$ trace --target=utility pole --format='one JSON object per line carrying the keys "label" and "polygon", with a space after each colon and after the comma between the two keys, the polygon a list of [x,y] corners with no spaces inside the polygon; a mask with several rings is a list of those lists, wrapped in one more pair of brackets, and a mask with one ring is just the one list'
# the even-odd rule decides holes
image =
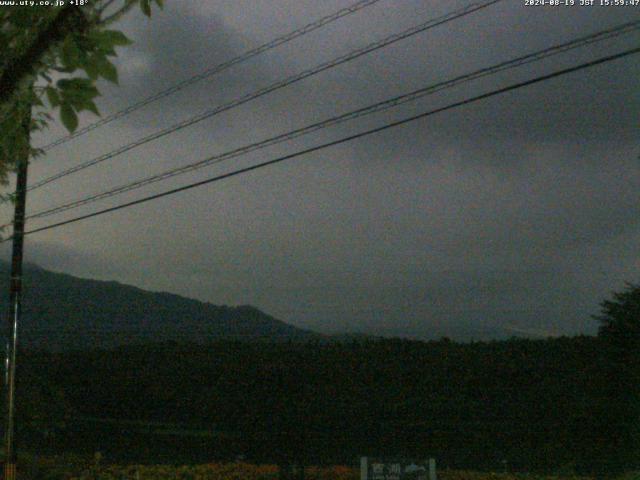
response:
{"label": "utility pole", "polygon": [[21,314],[22,273],[25,213],[26,203],[27,177],[29,154],[31,114],[30,105],[25,113],[22,124],[23,132],[26,138],[22,148],[17,148],[17,174],[12,241],[12,253],[9,303],[5,368],[5,453],[4,480],[16,480],[15,429],[14,421],[15,409],[15,382],[17,339],[17,329]]}

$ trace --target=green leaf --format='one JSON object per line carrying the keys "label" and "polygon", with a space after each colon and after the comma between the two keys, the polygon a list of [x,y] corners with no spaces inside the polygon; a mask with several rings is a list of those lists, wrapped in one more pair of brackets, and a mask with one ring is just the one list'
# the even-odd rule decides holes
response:
{"label": "green leaf", "polygon": [[112,63],[105,59],[97,65],[100,76],[113,83],[118,84],[118,76],[116,67]]}
{"label": "green leaf", "polygon": [[82,104],[82,110],[87,110],[93,113],[98,116],[100,116],[100,114],[96,105],[92,100],[88,100]]}
{"label": "green leaf", "polygon": [[99,95],[99,92],[90,79],[84,78],[73,78],[71,79],[62,79],[57,82],[57,85],[60,90],[62,101],[64,103],[78,104],[94,98]]}
{"label": "green leaf", "polygon": [[96,116],[100,116],[100,113],[95,103],[96,102],[91,101],[88,103],[87,110],[88,110],[95,114]]}
{"label": "green leaf", "polygon": [[148,17],[152,16],[151,15],[151,11],[150,0],[140,0],[140,5],[142,12]]}
{"label": "green leaf", "polygon": [[63,67],[54,67],[53,70],[58,72],[65,73],[73,73],[75,70],[75,68]]}
{"label": "green leaf", "polygon": [[55,108],[56,107],[60,105],[60,97],[57,90],[54,88],[49,86],[45,89],[47,97],[51,106]]}
{"label": "green leaf", "polygon": [[60,89],[65,90],[95,90],[95,87],[93,87],[93,82],[89,79],[77,77],[77,78],[66,79],[62,79],[58,80],[57,85]]}
{"label": "green leaf", "polygon": [[65,67],[72,69],[77,68],[81,60],[81,52],[74,40],[73,36],[69,36],[64,42],[61,49],[61,59]]}
{"label": "green leaf", "polygon": [[132,41],[124,34],[120,31],[110,30],[105,30],[97,33],[102,42],[109,46],[124,46],[132,44]]}
{"label": "green leaf", "polygon": [[158,7],[162,9],[164,5],[164,0],[155,0],[155,1],[158,6]]}
{"label": "green leaf", "polygon": [[93,100],[87,97],[83,97],[79,98],[74,98],[71,104],[77,113],[81,111],[86,110],[93,112],[95,115],[100,115],[96,105]]}
{"label": "green leaf", "polygon": [[78,119],[76,114],[71,106],[67,104],[63,104],[60,109],[60,115],[62,122],[69,132],[74,132],[78,125]]}
{"label": "green leaf", "polygon": [[33,27],[34,23],[34,15],[36,14],[35,9],[28,7],[24,7],[14,8],[12,12],[10,13],[8,18],[9,22],[17,27],[22,28],[28,29]]}
{"label": "green leaf", "polygon": [[94,58],[87,60],[87,62],[83,66],[83,68],[87,74],[90,79],[94,81],[98,78],[99,74],[99,70],[96,64],[96,62]]}

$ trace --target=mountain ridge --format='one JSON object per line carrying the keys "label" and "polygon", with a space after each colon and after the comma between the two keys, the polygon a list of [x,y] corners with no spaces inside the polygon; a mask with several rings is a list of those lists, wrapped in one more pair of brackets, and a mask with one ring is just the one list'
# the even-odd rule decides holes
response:
{"label": "mountain ridge", "polygon": [[[22,346],[52,350],[89,349],[141,343],[170,341],[203,343],[220,338],[244,340],[301,340],[322,337],[317,333],[288,324],[250,305],[231,306],[209,303],[167,292],[154,292],[114,281],[85,279],[64,273],[52,272],[33,264],[25,264],[23,292],[23,318],[19,328],[20,342]],[[0,292],[8,292],[9,266],[8,262],[0,261]],[[8,296],[0,294],[0,307],[6,312]]]}

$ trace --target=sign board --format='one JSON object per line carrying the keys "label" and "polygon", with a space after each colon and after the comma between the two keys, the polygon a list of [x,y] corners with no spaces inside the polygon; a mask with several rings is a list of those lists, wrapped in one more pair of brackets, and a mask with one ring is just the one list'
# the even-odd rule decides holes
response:
{"label": "sign board", "polygon": [[423,460],[402,460],[384,459],[365,457],[361,457],[361,480],[436,480],[435,459]]}

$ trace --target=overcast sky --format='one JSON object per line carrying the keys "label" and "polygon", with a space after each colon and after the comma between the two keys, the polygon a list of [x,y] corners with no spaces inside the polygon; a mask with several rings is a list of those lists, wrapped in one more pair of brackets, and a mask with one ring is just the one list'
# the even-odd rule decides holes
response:
{"label": "overcast sky", "polygon": [[[168,291],[218,304],[252,304],[286,322],[324,332],[352,331],[420,337],[480,338],[516,335],[539,336],[595,332],[598,303],[629,281],[640,282],[640,121],[639,56],[635,56],[509,93],[271,167],[135,207],[27,237],[26,258],[47,268],[89,278],[115,280],[148,289]],[[27,210],[33,212],[262,139],[420,87],[640,17],[640,7],[528,7],[523,0],[506,1],[421,34],[213,118],[30,193]],[[347,0],[167,0],[165,10],[149,19],[135,11],[118,26],[136,43],[119,51],[120,87],[101,83],[100,111],[107,114],[351,3]],[[470,0],[385,0],[59,147],[34,163],[29,176],[32,182],[373,41],[468,4]],[[33,228],[282,155],[535,76],[638,45],[639,32],[452,89],[403,106],[89,206],[28,224]],[[40,145],[65,133],[57,124],[34,142]],[[86,114],[83,125],[96,120]]]}

